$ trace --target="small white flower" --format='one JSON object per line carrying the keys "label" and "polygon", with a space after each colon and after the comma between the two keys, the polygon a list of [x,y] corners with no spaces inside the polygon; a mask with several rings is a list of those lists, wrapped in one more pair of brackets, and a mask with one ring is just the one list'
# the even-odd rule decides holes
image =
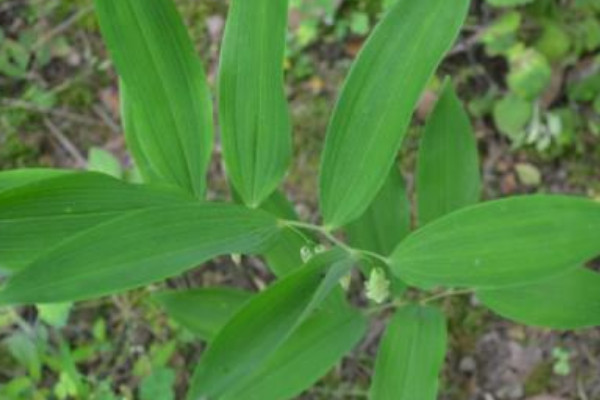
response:
{"label": "small white flower", "polygon": [[303,262],[306,263],[314,256],[313,250],[308,246],[303,246],[300,250],[300,255]]}

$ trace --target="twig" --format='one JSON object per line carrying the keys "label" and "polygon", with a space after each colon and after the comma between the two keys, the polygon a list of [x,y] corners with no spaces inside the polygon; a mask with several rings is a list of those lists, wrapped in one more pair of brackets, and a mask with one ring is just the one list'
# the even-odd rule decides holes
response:
{"label": "twig", "polygon": [[47,43],[53,38],[58,35],[59,35],[67,30],[80,19],[88,14],[93,11],[93,6],[88,6],[83,8],[49,31],[34,43],[31,50],[36,50]]}
{"label": "twig", "polygon": [[97,104],[93,106],[94,112],[103,120],[106,126],[108,126],[111,131],[116,134],[121,134],[122,132],[120,126],[116,122],[109,114],[103,106]]}
{"label": "twig", "polygon": [[64,149],[76,162],[76,166],[80,168],[84,167],[87,163],[86,159],[82,154],[76,147],[62,132],[49,118],[44,118],[44,125],[48,128],[50,132]]}
{"label": "twig", "polygon": [[18,99],[0,99],[3,107],[21,109],[41,114],[45,114],[67,119],[79,123],[89,125],[102,125],[102,122],[61,109],[46,109],[25,101]]}
{"label": "twig", "polygon": [[465,289],[461,290],[450,290],[430,296],[420,300],[419,302],[423,305],[424,305],[433,301],[441,299],[452,296],[466,294],[472,294],[474,290],[470,289]]}

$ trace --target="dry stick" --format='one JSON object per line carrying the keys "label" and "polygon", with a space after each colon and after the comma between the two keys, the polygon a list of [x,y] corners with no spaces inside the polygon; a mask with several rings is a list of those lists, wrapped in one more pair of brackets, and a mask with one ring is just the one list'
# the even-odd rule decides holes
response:
{"label": "dry stick", "polygon": [[18,99],[0,99],[2,106],[9,108],[21,109],[32,112],[43,114],[51,115],[62,118],[71,120],[71,121],[87,125],[103,125],[103,123],[88,117],[70,112],[63,109],[46,109],[29,102]]}
{"label": "dry stick", "polygon": [[80,10],[42,36],[39,40],[36,41],[32,47],[32,50],[36,50],[47,43],[53,38],[58,35],[59,35],[67,30],[80,19],[88,14],[93,11],[93,7],[91,5]]}
{"label": "dry stick", "polygon": [[74,159],[76,163],[76,167],[83,168],[87,163],[86,159],[82,154],[76,147],[62,132],[49,118],[44,118],[44,123],[45,125],[53,136],[60,144],[69,155]]}

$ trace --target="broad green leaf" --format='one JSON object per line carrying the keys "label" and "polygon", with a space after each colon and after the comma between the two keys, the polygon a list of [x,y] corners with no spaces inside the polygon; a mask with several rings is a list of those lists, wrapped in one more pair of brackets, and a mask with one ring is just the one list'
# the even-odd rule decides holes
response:
{"label": "broad green leaf", "polygon": [[120,76],[127,90],[127,96],[134,106],[133,114],[135,129],[139,145],[153,168],[162,178],[186,189],[198,197],[202,197],[205,187],[205,177],[212,147],[212,108],[210,95],[201,63],[172,0],[94,0],[95,6],[102,34]]}
{"label": "broad green leaf", "polygon": [[425,306],[410,305],[399,309],[393,317],[388,326],[384,335],[378,351],[374,375],[369,398],[373,400],[437,400],[439,377],[445,358],[447,339],[446,324],[443,314],[436,308]]}
{"label": "broad green leaf", "polygon": [[422,92],[445,53],[453,43],[465,18],[470,0],[449,1],[445,0],[400,0],[394,5],[375,29],[356,60],[343,89],[329,126],[320,171],[320,205],[325,225],[337,228],[359,217],[367,208],[383,184],[391,167],[411,119],[412,113]]}
{"label": "broad green leaf", "polygon": [[196,289],[180,291],[164,291],[153,296],[166,310],[169,316],[203,340],[211,341],[232,316],[238,311],[251,296],[249,292],[228,288],[210,288],[206,289]]}
{"label": "broad green leaf", "polygon": [[220,398],[232,390],[234,385],[241,385],[250,381],[253,372],[274,353],[321,304],[337,283],[342,275],[348,272],[353,262],[343,251],[337,249],[315,256],[304,267],[277,282],[248,302],[223,328],[204,354],[195,372],[188,398],[192,399],[205,398]]}
{"label": "broad green leaf", "polygon": [[219,255],[234,253],[261,253],[279,229],[275,218],[261,211],[223,204],[208,203],[157,207],[131,212],[83,232],[67,240],[35,260],[31,265],[12,276],[0,294],[0,304],[46,303],[86,299],[130,289],[173,276]]}
{"label": "broad green leaf", "polygon": [[494,288],[531,282],[568,271],[574,265],[581,264],[600,254],[600,204],[586,199],[574,197],[535,195],[509,198],[485,203],[460,210],[433,222],[420,229],[403,240],[391,256],[392,270],[405,281],[421,287],[442,286],[461,286],[481,288]]}
{"label": "broad green leaf", "polygon": [[495,290],[481,290],[476,293],[483,304],[504,317],[526,324],[556,329],[575,329],[596,326],[600,326],[600,273],[579,267],[562,274],[526,285]]}
{"label": "broad green leaf", "polygon": [[19,270],[37,257],[70,236],[128,212],[150,207],[192,202],[193,198],[178,189],[174,189],[127,184],[103,174],[89,172],[85,173],[71,173],[64,174],[60,173],[55,177],[35,181],[0,193],[0,270]]}
{"label": "broad green leaf", "polygon": [[70,170],[34,168],[32,169],[23,169],[0,171],[0,192],[2,192],[19,186],[23,186],[31,183],[37,181],[53,178],[75,172]]}
{"label": "broad green leaf", "polygon": [[378,253],[382,255],[389,255],[401,240],[410,232],[411,218],[410,202],[407,195],[403,178],[398,168],[393,167],[387,180],[369,207],[361,217],[347,225],[345,229],[349,244],[354,247]]}
{"label": "broad green leaf", "polygon": [[417,193],[419,225],[424,225],[446,214],[464,207],[477,203],[480,199],[481,183],[477,145],[472,127],[469,118],[448,79],[443,88],[438,101],[428,121],[419,148],[417,172]]}
{"label": "broad green leaf", "polygon": [[366,318],[359,312],[353,310],[345,303],[345,299],[339,297],[341,308],[329,307],[317,312],[303,323],[274,353],[244,384],[232,388],[223,396],[223,400],[235,400],[239,399],[254,400],[276,400],[293,398],[308,388],[329,371],[345,354],[349,353],[366,332],[367,324]]}
{"label": "broad green leaf", "polygon": [[100,148],[94,147],[89,150],[87,170],[91,171],[103,173],[118,179],[123,178],[123,170],[120,161],[113,155],[109,152]]}
{"label": "broad green leaf", "polygon": [[235,0],[231,2],[224,36],[219,75],[219,109],[224,158],[229,178],[246,205],[256,208],[277,188],[286,171],[291,155],[291,126],[284,88],[283,67],[288,7],[288,0]]}

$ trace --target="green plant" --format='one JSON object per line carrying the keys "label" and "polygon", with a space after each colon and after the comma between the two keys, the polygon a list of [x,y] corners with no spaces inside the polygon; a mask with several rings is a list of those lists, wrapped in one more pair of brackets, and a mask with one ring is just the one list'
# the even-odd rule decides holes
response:
{"label": "green plant", "polygon": [[[583,135],[588,131],[597,135],[598,113],[592,106],[599,93],[598,87],[593,82],[598,80],[597,60],[592,56],[600,45],[600,4],[596,1],[576,1],[565,4],[551,0],[487,0],[489,5],[496,8],[497,15],[490,25],[482,29],[480,39],[488,56],[505,59],[508,68],[506,79],[506,93],[498,96],[498,88],[492,88],[493,94],[497,99],[491,113],[499,131],[510,139],[514,147],[534,146],[542,154],[560,155],[567,149],[581,146]],[[564,81],[567,98],[563,98],[560,88]],[[582,72],[568,74],[567,70],[573,68]]]}
{"label": "green plant", "polygon": [[[177,320],[209,344],[193,374],[188,399],[287,399],[311,386],[356,345],[365,332],[369,317],[392,314],[378,352],[369,395],[372,399],[435,399],[446,346],[446,325],[439,299],[472,292],[489,308],[518,322],[560,329],[574,329],[600,324],[600,276],[584,264],[600,253],[600,204],[590,200],[561,196],[523,196],[478,204],[481,186],[476,145],[469,119],[448,79],[424,130],[417,169],[417,230],[412,232],[411,206],[395,160],[418,98],[458,34],[469,7],[469,0],[398,0],[378,25],[351,70],[331,120],[320,169],[320,209],[324,220],[320,226],[297,220],[292,206],[278,189],[290,161],[290,130],[282,74],[287,0],[233,0],[229,14],[222,53],[218,91],[224,161],[238,205],[205,201],[207,169],[213,142],[211,99],[200,61],[170,0],[95,0],[96,10],[103,35],[121,80],[123,120],[127,142],[145,184],[132,185],[102,173],[35,169],[7,171],[0,173],[0,266],[8,279],[0,292],[0,305],[71,302],[106,295],[164,280],[220,255],[252,254],[262,256],[278,280],[258,294],[220,287],[160,292],[154,298]],[[174,374],[164,363],[171,346],[165,346],[137,368],[153,372],[140,389],[142,399],[156,392],[169,399]],[[369,278],[366,291],[372,306],[363,312],[351,305],[341,284],[357,265]],[[96,152],[94,169],[120,175],[111,158]],[[77,373],[61,378],[61,394],[69,395],[78,391]]]}

